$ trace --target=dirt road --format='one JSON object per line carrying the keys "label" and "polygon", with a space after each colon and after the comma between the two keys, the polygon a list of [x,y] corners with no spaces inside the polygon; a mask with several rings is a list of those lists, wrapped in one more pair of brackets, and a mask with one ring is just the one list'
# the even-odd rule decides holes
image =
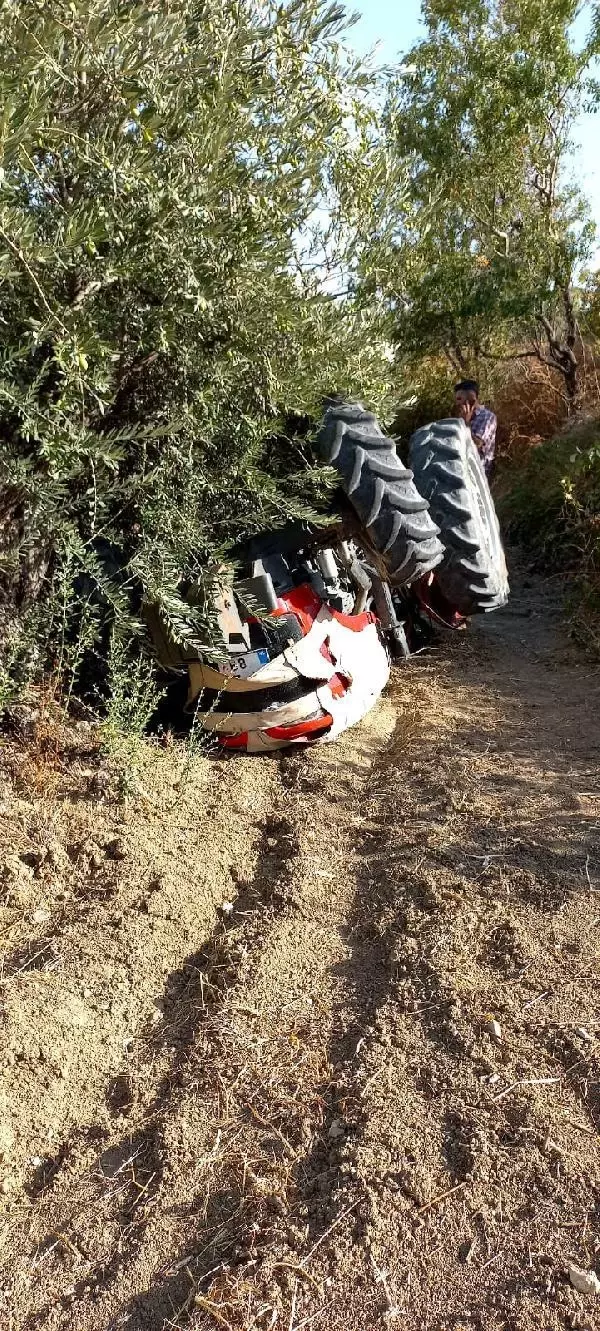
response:
{"label": "dirt road", "polygon": [[151,752],[134,801],[120,809],[107,798],[86,729],[61,735],[49,777],[34,773],[23,746],[4,741],[0,817],[5,838],[0,1146],[0,1324],[11,1330],[160,1331],[164,1328],[359,1331],[388,1326],[424,1331],[551,1331],[600,1325],[600,1296],[577,1294],[565,1275],[568,1261],[593,1269],[600,1251],[600,1027],[598,981],[600,894],[600,675],[568,642],[551,587],[538,581],[518,589],[509,609],[399,671],[385,700],[364,725],[330,748],[274,760],[188,761],[175,750]]}

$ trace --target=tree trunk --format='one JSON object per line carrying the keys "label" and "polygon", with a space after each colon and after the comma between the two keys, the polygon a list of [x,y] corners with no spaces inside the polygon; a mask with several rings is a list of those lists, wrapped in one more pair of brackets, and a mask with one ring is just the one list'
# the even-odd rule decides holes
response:
{"label": "tree trunk", "polygon": [[570,287],[566,286],[561,289],[565,332],[563,337],[545,315],[538,315],[538,322],[544,332],[548,346],[548,355],[545,359],[540,350],[540,359],[560,374],[564,381],[568,415],[572,414],[578,402],[580,386],[579,381],[579,363],[576,349],[579,337],[579,331]]}
{"label": "tree trunk", "polygon": [[39,598],[51,563],[52,553],[49,543],[34,538],[28,530],[28,518],[26,501],[23,496],[15,487],[8,486],[0,490],[0,652],[9,635],[13,634],[27,608]]}

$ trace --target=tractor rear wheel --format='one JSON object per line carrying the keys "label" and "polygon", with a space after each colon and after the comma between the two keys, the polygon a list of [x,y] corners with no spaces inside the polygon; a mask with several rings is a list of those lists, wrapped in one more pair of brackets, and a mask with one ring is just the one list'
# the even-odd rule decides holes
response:
{"label": "tractor rear wheel", "polygon": [[381,554],[391,584],[405,586],[418,580],[438,566],[443,558],[443,548],[438,537],[438,528],[429,513],[427,498],[420,494],[413,480],[413,473],[405,468],[398,457],[394,442],[383,434],[376,418],[359,403],[347,403],[329,406],[316,440],[316,448],[321,460],[336,469],[342,488],[367,534],[370,544]]}
{"label": "tractor rear wheel", "polygon": [[436,570],[436,581],[444,597],[452,607],[465,616],[492,611],[505,604],[509,594],[507,568],[498,519],[486,474],[469,429],[462,420],[452,418],[434,423],[417,431],[410,441],[410,462],[419,491],[427,499],[432,516],[438,525],[445,548],[443,560]]}

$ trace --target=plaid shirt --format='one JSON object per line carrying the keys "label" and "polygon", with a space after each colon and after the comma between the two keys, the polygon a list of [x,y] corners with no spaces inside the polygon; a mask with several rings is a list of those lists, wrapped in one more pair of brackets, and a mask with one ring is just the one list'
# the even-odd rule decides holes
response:
{"label": "plaid shirt", "polygon": [[470,426],[472,435],[478,439],[481,445],[479,450],[486,473],[489,474],[494,460],[496,445],[497,417],[492,411],[484,406],[479,405],[473,415]]}

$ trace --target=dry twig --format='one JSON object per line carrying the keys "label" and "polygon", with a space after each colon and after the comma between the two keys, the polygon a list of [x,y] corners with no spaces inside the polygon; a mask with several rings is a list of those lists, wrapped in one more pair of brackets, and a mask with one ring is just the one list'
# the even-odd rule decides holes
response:
{"label": "dry twig", "polygon": [[496,1103],[514,1090],[527,1086],[558,1084],[563,1079],[558,1076],[555,1077],[531,1078],[518,1081],[504,1088],[498,1095],[494,1097],[492,1103]]}
{"label": "dry twig", "polygon": [[456,1193],[458,1191],[466,1186],[466,1180],[464,1180],[454,1186],[450,1189],[436,1196],[417,1209],[417,1215],[423,1214],[442,1201]]}
{"label": "dry twig", "polygon": [[359,1204],[360,1198],[357,1198],[354,1202],[343,1211],[315,1243],[307,1255],[302,1259],[301,1264],[303,1266],[310,1260],[315,1252],[321,1245],[339,1225]]}

